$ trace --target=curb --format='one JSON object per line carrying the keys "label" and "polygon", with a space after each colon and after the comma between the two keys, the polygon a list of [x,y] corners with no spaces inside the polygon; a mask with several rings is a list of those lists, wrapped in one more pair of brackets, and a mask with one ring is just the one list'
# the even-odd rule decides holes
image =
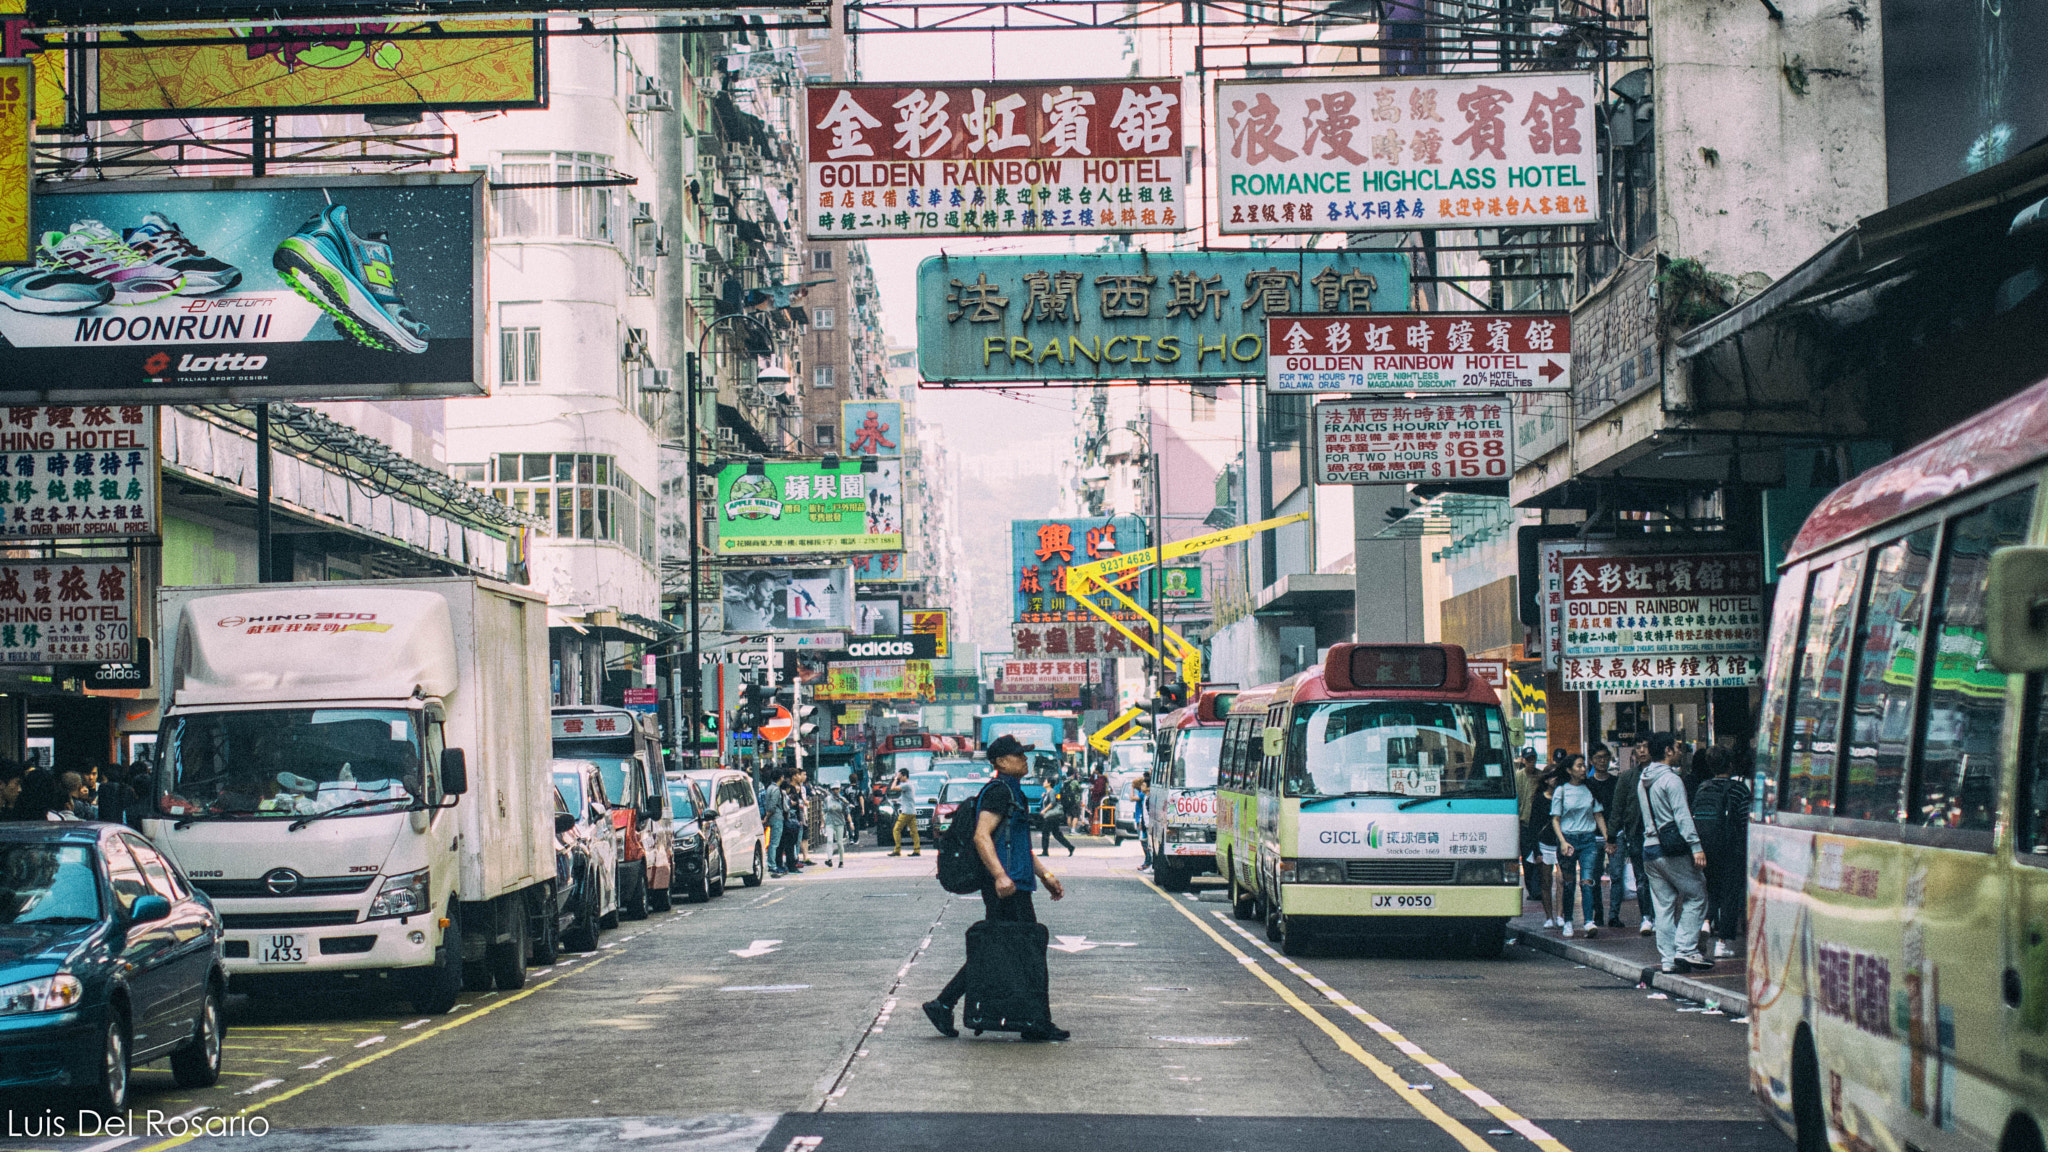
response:
{"label": "curb", "polygon": [[1715,1002],[1731,1017],[1749,1015],[1749,1006],[1746,994],[1721,988],[1687,976],[1662,973],[1655,965],[1644,966],[1569,940],[1518,929],[1514,934],[1517,942],[1587,966],[1626,980],[1701,1003]]}

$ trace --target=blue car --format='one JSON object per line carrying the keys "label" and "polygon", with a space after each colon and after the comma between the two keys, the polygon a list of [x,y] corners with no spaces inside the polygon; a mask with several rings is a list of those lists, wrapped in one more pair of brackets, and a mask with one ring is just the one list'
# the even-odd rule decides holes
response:
{"label": "blue car", "polygon": [[81,1107],[107,1114],[127,1108],[130,1067],[166,1057],[180,1087],[208,1087],[220,1076],[227,976],[221,953],[222,923],[209,902],[147,839],[118,824],[67,822],[0,822],[0,1091],[47,1102],[53,1092],[67,1091]]}

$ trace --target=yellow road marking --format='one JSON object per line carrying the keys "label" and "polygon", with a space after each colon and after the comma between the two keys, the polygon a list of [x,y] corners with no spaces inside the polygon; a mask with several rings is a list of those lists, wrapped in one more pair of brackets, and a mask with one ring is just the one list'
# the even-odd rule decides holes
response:
{"label": "yellow road marking", "polygon": [[1358,1020],[1385,1041],[1433,1073],[1545,1152],[1570,1152],[1566,1145],[1470,1082],[1454,1070],[1436,1059],[1392,1027],[1371,1014],[1304,968],[1217,911],[1211,913],[1232,931],[1243,938],[1318,992],[1326,999]]}
{"label": "yellow road marking", "polygon": [[[358,1069],[536,993],[573,974],[585,971],[618,953],[605,953],[573,968],[430,1029],[423,1030],[394,1045],[381,1048],[312,1080],[243,1107],[236,1115],[247,1115],[328,1083]],[[166,1152],[189,1142],[203,1134],[195,1131],[151,1145],[135,1152]]]}
{"label": "yellow road marking", "polygon": [[1168,893],[1141,877],[1141,881],[1265,984],[1286,1003],[1323,1032],[1345,1053],[1364,1066],[1399,1097],[1470,1152],[1495,1152],[1494,1147],[1461,1121],[1451,1116],[1421,1092],[1415,1089],[1392,1067],[1365,1050],[1358,1042],[1262,967],[1257,958],[1242,952]]}

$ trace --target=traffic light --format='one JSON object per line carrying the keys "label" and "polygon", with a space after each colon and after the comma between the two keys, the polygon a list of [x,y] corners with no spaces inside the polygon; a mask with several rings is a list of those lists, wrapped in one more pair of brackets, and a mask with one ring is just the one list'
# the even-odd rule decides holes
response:
{"label": "traffic light", "polygon": [[773,716],[772,687],[748,681],[742,684],[734,714],[735,729],[739,731],[757,731],[760,725]]}
{"label": "traffic light", "polygon": [[816,704],[803,704],[796,711],[797,732],[800,737],[807,737],[814,733],[817,727],[816,721],[812,718],[817,709]]}

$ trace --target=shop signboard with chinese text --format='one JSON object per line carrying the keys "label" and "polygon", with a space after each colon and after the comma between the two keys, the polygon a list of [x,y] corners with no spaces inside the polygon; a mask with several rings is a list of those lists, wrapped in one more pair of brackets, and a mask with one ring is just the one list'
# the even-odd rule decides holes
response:
{"label": "shop signboard with chinese text", "polygon": [[1632,692],[1650,689],[1697,689],[1753,687],[1760,683],[1761,655],[1694,653],[1682,655],[1620,657],[1565,657],[1562,662],[1563,688],[1568,691],[1588,691],[1611,692]]}
{"label": "shop signboard with chinese text", "polygon": [[133,568],[130,561],[51,559],[0,562],[0,663],[37,665],[110,662],[133,663],[137,658],[134,642]]}
{"label": "shop signboard with chinese text", "polygon": [[1447,480],[1507,480],[1512,472],[1505,401],[1497,399],[1465,399],[1446,397],[1439,402],[1392,402],[1363,398],[1317,403],[1314,424],[1318,484],[1408,483]]}
{"label": "shop signboard with chinese text", "polygon": [[1573,657],[1628,657],[1762,652],[1767,621],[1761,556],[1753,553],[1706,553],[1702,554],[1636,555],[1591,554],[1562,557],[1563,655],[1568,665]]}
{"label": "shop signboard with chinese text", "polygon": [[[1021,623],[1096,622],[1100,620],[1067,594],[1066,571],[1071,567],[1142,549],[1147,545],[1143,519],[1128,516],[1096,519],[1012,520],[1012,548],[1013,620]],[[1147,610],[1151,605],[1138,569],[1125,574],[1118,588]],[[1123,616],[1128,613],[1104,595],[1095,600]]]}
{"label": "shop signboard with chinese text", "polygon": [[1543,671],[1560,672],[1562,665],[1564,614],[1563,585],[1564,560],[1566,556],[1593,551],[1598,543],[1576,540],[1544,540],[1538,542],[1539,590],[1539,610],[1541,615]]}
{"label": "shop signboard with chinese text", "polygon": [[906,566],[906,554],[901,552],[860,553],[851,557],[856,584],[905,582],[919,579],[920,575]]}
{"label": "shop signboard with chinese text", "polygon": [[719,472],[717,509],[718,549],[724,555],[783,555],[807,553],[866,552],[902,549],[900,461],[880,461],[875,472],[861,472],[855,463],[843,461],[833,470],[816,461],[776,461],[728,464]]}
{"label": "shop signboard with chinese text", "polygon": [[1503,393],[1570,391],[1571,343],[1569,313],[1387,313],[1374,315],[1268,317],[1267,386],[1275,392]]}
{"label": "shop signboard with chinese text", "polygon": [[[1042,623],[1018,623],[1012,625],[1013,650],[1018,657],[1073,656],[1134,657],[1144,655],[1142,650],[1120,631],[1102,621],[1080,622],[1063,621]],[[1140,638],[1150,639],[1150,628],[1141,622],[1124,621],[1126,627]]]}
{"label": "shop signboard with chinese text", "polygon": [[1408,258],[1404,253],[1326,250],[1245,250],[1235,251],[1105,252],[1063,255],[944,255],[925,259],[918,269],[919,364],[926,381],[945,384],[1016,382],[1056,386],[1101,380],[1238,380],[1266,376],[1268,321],[1303,314],[1354,314],[1406,308],[1409,298]]}
{"label": "shop signboard with chinese text", "polygon": [[840,453],[848,457],[872,456],[881,459],[901,458],[903,441],[903,402],[887,400],[842,400]]}
{"label": "shop signboard with chinese text", "polygon": [[1225,80],[1217,84],[1218,228],[1224,234],[1551,226],[1598,221],[1600,212],[1594,120],[1602,102],[1592,73],[1533,72],[1504,75],[1451,75]]}
{"label": "shop signboard with chinese text", "polygon": [[973,235],[1179,232],[1190,226],[1182,129],[1184,98],[1179,79],[910,85],[820,84],[807,86],[806,232],[814,240]]}
{"label": "shop signboard with chinese text", "polygon": [[1100,682],[1096,659],[1061,658],[1061,659],[1015,660],[1004,661],[1000,682],[1007,687],[1016,687],[1050,685],[1086,685]]}
{"label": "shop signboard with chinese text", "polygon": [[8,407],[0,419],[0,538],[111,540],[153,537],[160,534],[156,407],[140,405]]}
{"label": "shop signboard with chinese text", "polygon": [[816,699],[823,700],[929,699],[935,694],[930,661],[917,660],[834,662],[828,666],[825,680],[815,690]]}
{"label": "shop signboard with chinese text", "polygon": [[907,622],[907,632],[914,635],[928,635],[934,638],[935,649],[934,654],[937,659],[950,659],[950,611],[946,609],[907,609],[904,614]]}

